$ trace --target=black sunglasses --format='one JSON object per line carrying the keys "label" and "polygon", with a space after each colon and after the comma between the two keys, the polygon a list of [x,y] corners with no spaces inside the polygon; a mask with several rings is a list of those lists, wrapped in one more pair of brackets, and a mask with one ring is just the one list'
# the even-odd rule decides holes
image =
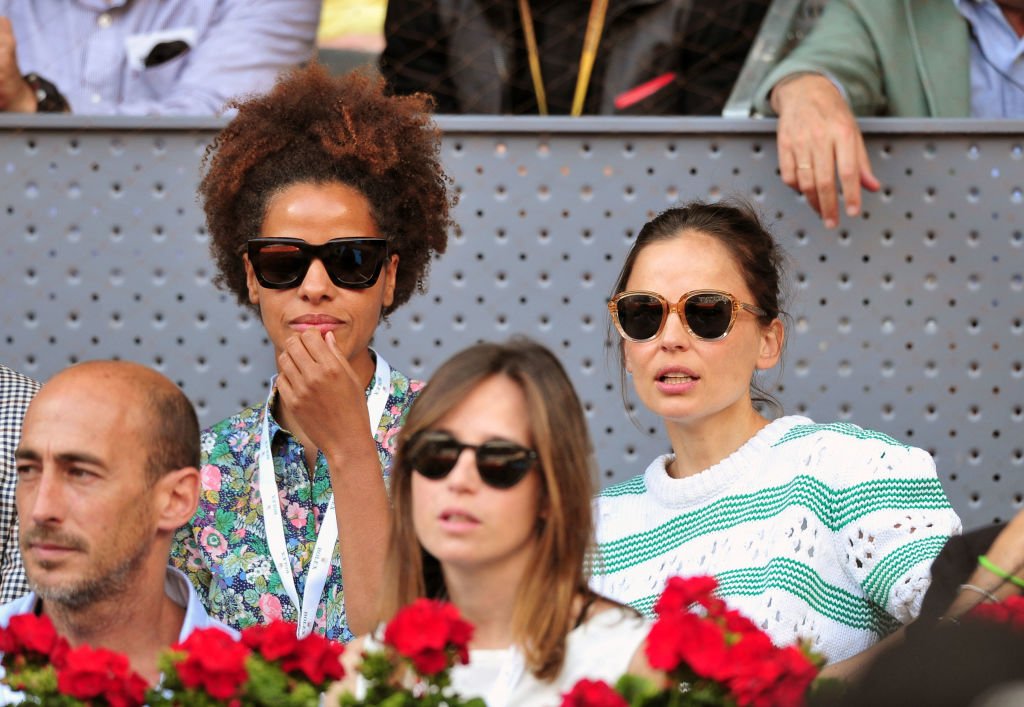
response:
{"label": "black sunglasses", "polygon": [[510,441],[498,439],[490,440],[478,445],[464,444],[446,432],[429,430],[419,433],[411,439],[405,449],[406,465],[430,480],[442,480],[452,471],[464,449],[474,449],[476,467],[483,482],[494,488],[507,489],[516,485],[536,463],[537,455],[535,451]]}
{"label": "black sunglasses", "polygon": [[713,341],[724,339],[732,329],[740,308],[760,317],[766,316],[765,310],[754,305],[740,302],[730,293],[714,290],[696,290],[684,293],[678,302],[671,304],[659,294],[646,291],[627,291],[617,294],[607,305],[618,332],[626,339],[635,342],[646,342],[655,339],[663,330],[669,315],[675,312],[691,335],[700,340]]}
{"label": "black sunglasses", "polygon": [[345,238],[333,239],[321,245],[310,244],[303,240],[294,238],[255,238],[247,241],[247,253],[257,279],[262,286],[271,289],[286,289],[300,286],[314,257],[321,261],[332,283],[339,287],[349,289],[365,289],[373,286],[378,279],[387,256],[387,240],[383,238]]}

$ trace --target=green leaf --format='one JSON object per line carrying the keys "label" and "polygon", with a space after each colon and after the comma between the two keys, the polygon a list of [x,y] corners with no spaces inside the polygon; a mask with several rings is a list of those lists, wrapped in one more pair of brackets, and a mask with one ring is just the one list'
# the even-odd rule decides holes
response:
{"label": "green leaf", "polygon": [[226,457],[230,460],[230,449],[225,439],[221,438],[222,441],[218,441],[211,450],[205,462],[211,464],[216,463],[212,460],[221,460]]}
{"label": "green leaf", "polygon": [[236,515],[229,511],[218,508],[215,513],[215,528],[224,535],[227,536],[232,531],[234,522]]}
{"label": "green leaf", "polygon": [[615,688],[632,707],[659,707],[669,704],[670,694],[668,690],[663,690],[650,680],[646,678],[625,673],[615,684]]}
{"label": "green leaf", "polygon": [[838,704],[850,689],[850,683],[836,678],[823,678],[819,676],[812,682],[807,703],[810,707],[823,707]]}
{"label": "green leaf", "polygon": [[261,537],[256,533],[248,533],[245,538],[248,551],[258,556],[265,556],[269,557],[270,554],[268,548],[265,538]]}

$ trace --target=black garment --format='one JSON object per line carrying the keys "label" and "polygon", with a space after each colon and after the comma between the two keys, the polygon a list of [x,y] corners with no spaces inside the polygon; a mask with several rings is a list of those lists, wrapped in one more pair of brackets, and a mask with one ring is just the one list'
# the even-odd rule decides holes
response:
{"label": "black garment", "polygon": [[[1024,633],[1007,625],[968,623],[958,627],[925,629],[922,633],[922,640],[902,642],[881,654],[838,703],[842,707],[964,707],[989,703],[977,699],[1001,688],[1018,690],[1013,695],[1013,703],[1008,695],[992,704],[1021,704],[1020,682],[1024,679]],[[837,704],[834,700],[811,700],[812,707]]]}
{"label": "black garment", "polygon": [[998,535],[1005,528],[1006,523],[976,529],[962,535],[950,537],[933,563],[931,569],[931,583],[923,599],[921,611],[917,620],[908,626],[908,631],[911,636],[916,636],[922,627],[930,627],[946,612],[958,595],[960,585],[965,584],[976,568],[978,556],[986,553]]}
{"label": "black garment", "polygon": [[967,621],[958,625],[937,623],[959,594],[959,586],[967,581],[976,568],[978,556],[986,553],[1007,523],[1001,523],[949,538],[931,568],[932,580],[924,599],[919,617],[907,627],[908,640],[891,647],[874,660],[865,675],[836,700],[826,698],[811,702],[813,707],[862,707],[904,707],[908,705],[926,705],[930,707],[959,707],[972,704],[981,694],[1024,680],[1024,633],[1009,626]]}
{"label": "black garment", "polygon": [[[720,114],[771,0],[611,0],[583,112],[587,114],[696,115]],[[422,91],[435,95],[439,113],[538,114],[537,104],[516,0],[389,0],[385,25],[386,45],[380,68],[398,95]],[[589,0],[530,0],[550,114],[570,113],[590,5]],[[620,110],[614,106],[616,96],[672,72],[675,79],[654,94]]]}

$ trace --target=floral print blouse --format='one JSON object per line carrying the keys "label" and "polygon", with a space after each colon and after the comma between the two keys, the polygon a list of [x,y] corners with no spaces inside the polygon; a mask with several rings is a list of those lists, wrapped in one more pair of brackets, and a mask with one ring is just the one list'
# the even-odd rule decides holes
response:
{"label": "floral print blouse", "polygon": [[[192,520],[176,532],[170,561],[191,579],[210,615],[239,630],[276,619],[297,622],[299,614],[286,593],[269,553],[261,501],[258,489],[258,453],[264,404],[260,403],[220,422],[202,432],[201,492],[199,506]],[[328,468],[323,453],[319,453],[311,481],[300,443],[270,416],[269,425],[286,542],[299,597],[303,596],[310,562],[323,516],[327,510],[332,491]],[[397,436],[408,410],[423,385],[392,369],[390,393],[375,437],[386,484]],[[347,642],[353,638],[347,622],[339,554],[336,546],[313,630],[329,639]]]}

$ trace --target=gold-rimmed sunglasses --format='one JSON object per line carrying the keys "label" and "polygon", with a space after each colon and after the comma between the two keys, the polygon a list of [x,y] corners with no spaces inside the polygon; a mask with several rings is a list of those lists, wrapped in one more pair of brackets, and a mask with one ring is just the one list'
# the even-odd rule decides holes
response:
{"label": "gold-rimmed sunglasses", "polygon": [[734,326],[740,308],[760,317],[766,316],[766,312],[756,305],[740,302],[731,293],[715,290],[695,290],[684,293],[676,303],[671,303],[658,293],[646,291],[624,291],[614,296],[607,305],[616,328],[624,339],[635,342],[646,342],[657,338],[663,330],[669,315],[675,312],[690,335],[702,341],[717,341],[725,338]]}

